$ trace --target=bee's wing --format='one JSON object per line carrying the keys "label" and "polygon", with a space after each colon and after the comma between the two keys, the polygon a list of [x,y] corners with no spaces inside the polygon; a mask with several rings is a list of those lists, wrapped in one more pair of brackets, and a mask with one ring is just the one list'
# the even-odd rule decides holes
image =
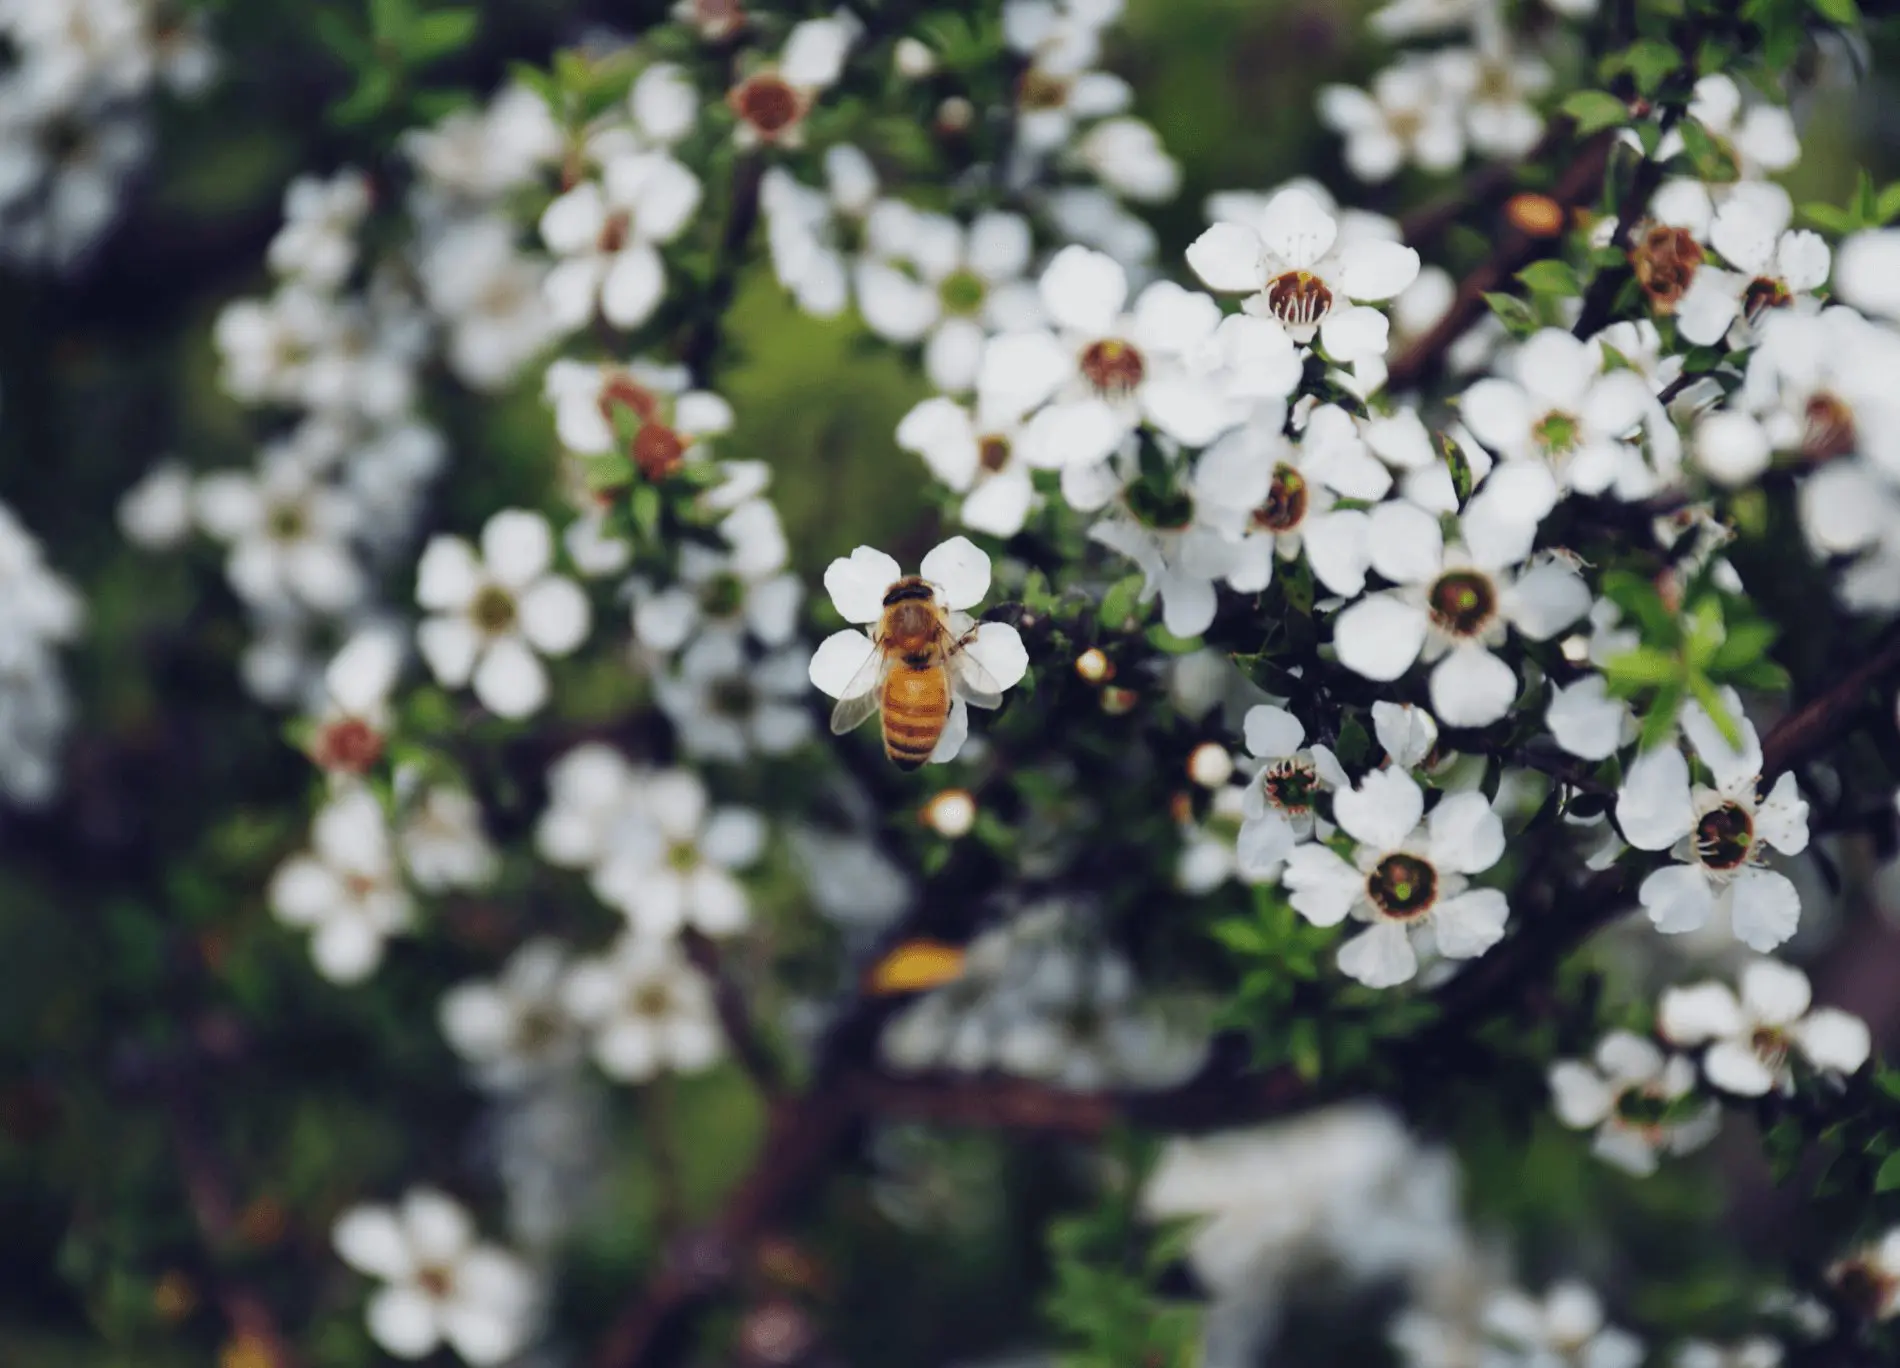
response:
{"label": "bee's wing", "polygon": [[973,625],[961,638],[947,639],[946,662],[960,693],[971,705],[983,708],[995,708],[1001,704],[1003,688],[967,647],[976,640],[976,629]]}
{"label": "bee's wing", "polygon": [[847,685],[831,716],[830,727],[833,734],[841,735],[853,731],[880,708],[884,682],[895,659],[879,644],[875,642],[865,663]]}

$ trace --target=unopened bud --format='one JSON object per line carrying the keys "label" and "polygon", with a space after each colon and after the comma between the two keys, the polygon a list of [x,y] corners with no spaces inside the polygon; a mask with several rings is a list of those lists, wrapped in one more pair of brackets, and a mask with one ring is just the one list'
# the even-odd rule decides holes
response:
{"label": "unopened bud", "polygon": [[1672,313],[1686,293],[1704,257],[1703,248],[1687,230],[1663,224],[1651,224],[1639,237],[1629,256],[1635,277],[1657,313]]}
{"label": "unopened bud", "polygon": [[947,789],[936,794],[923,808],[921,818],[925,825],[948,839],[955,840],[966,836],[973,828],[977,813],[977,806],[973,795],[962,789]]}
{"label": "unopened bud", "polygon": [[1104,712],[1111,716],[1120,716],[1132,711],[1137,702],[1137,694],[1132,690],[1124,687],[1112,685],[1101,689],[1101,704]]}
{"label": "unopened bud", "polygon": [[974,105],[967,99],[960,96],[953,96],[943,101],[938,108],[936,115],[936,126],[940,132],[952,134],[965,132],[972,124],[976,115]]}
{"label": "unopened bud", "polygon": [[1171,818],[1178,826],[1185,826],[1192,823],[1194,815],[1193,801],[1191,795],[1185,791],[1176,791],[1170,796],[1169,809]]}
{"label": "unopened bud", "polygon": [[761,1365],[788,1365],[798,1362],[811,1352],[817,1338],[809,1317],[796,1305],[787,1299],[777,1298],[748,1311],[742,1321],[737,1339],[744,1362]]}
{"label": "unopened bud", "polygon": [[1541,238],[1555,237],[1564,230],[1565,214],[1562,204],[1549,196],[1532,192],[1525,192],[1510,197],[1505,206],[1505,215],[1509,223],[1520,231],[1532,237]]}
{"label": "unopened bud", "polygon": [[1115,672],[1113,664],[1100,648],[1090,648],[1076,658],[1075,668],[1077,674],[1086,684],[1099,685],[1113,679]]}
{"label": "unopened bud", "polygon": [[913,37],[907,36],[899,39],[894,48],[894,64],[898,73],[905,78],[915,80],[930,76],[937,68],[936,54],[923,42]]}
{"label": "unopened bud", "polygon": [[1221,787],[1232,777],[1234,770],[1233,758],[1225,748],[1215,743],[1209,742],[1196,747],[1189,757],[1187,764],[1187,772],[1192,781],[1203,788],[1214,789]]}
{"label": "unopened bud", "polygon": [[313,762],[326,772],[362,775],[374,767],[383,754],[384,738],[379,731],[361,718],[345,717],[320,725],[311,740],[309,753]]}

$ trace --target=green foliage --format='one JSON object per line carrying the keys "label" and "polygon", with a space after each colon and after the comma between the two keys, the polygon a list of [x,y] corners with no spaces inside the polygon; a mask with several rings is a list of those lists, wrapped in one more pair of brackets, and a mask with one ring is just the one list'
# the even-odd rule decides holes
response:
{"label": "green foliage", "polygon": [[354,76],[354,89],[328,111],[331,119],[340,126],[364,126],[384,119],[412,122],[437,118],[460,99],[447,91],[416,88],[415,77],[424,68],[462,52],[475,38],[481,18],[473,7],[417,8],[412,0],[369,0],[362,21],[351,20],[340,8],[319,8],[311,18],[318,38]]}

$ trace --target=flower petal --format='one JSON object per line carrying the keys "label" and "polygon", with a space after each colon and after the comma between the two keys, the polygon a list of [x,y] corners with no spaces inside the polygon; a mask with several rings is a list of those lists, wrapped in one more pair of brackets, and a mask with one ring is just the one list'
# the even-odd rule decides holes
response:
{"label": "flower petal", "polygon": [[1428,826],[1431,858],[1434,864],[1466,874],[1473,874],[1491,868],[1502,856],[1506,844],[1502,822],[1483,793],[1473,790],[1445,796],[1432,811]]}
{"label": "flower petal", "polygon": [[1739,989],[1743,1009],[1755,1023],[1773,1026],[1784,1026],[1797,1021],[1807,1012],[1812,1000],[1809,980],[1801,970],[1772,959],[1756,960],[1744,968],[1740,976]]}
{"label": "flower petal", "polygon": [[1040,277],[1039,290],[1050,317],[1061,327],[1094,337],[1103,336],[1113,328],[1127,298],[1127,276],[1121,264],[1105,254],[1073,243],[1059,251]]}
{"label": "flower petal", "polygon": [[999,689],[1008,689],[1020,683],[1028,668],[1028,654],[1017,629],[1008,623],[996,622],[980,622],[976,628],[976,638],[965,645],[963,652],[983,668],[992,684]]}
{"label": "flower petal", "polygon": [[1801,908],[1798,892],[1791,880],[1778,872],[1752,867],[1737,872],[1728,892],[1732,928],[1736,938],[1753,950],[1762,953],[1771,951],[1792,937],[1799,924]]}
{"label": "flower petal", "polygon": [[1288,269],[1305,269],[1317,264],[1333,246],[1338,230],[1337,222],[1317,198],[1305,189],[1295,187],[1276,194],[1260,216],[1259,233],[1261,243]]}
{"label": "flower petal", "polygon": [[944,607],[960,610],[974,606],[988,593],[991,577],[991,564],[988,555],[966,538],[958,536],[941,543],[924,556],[920,568],[923,578],[938,586]]}
{"label": "flower petal", "polygon": [[1715,895],[1705,874],[1697,867],[1673,864],[1656,870],[1646,877],[1639,890],[1639,900],[1656,929],[1666,934],[1681,934],[1697,930],[1705,925],[1715,905]]}
{"label": "flower petal", "polygon": [[1711,1040],[1735,1036],[1743,1031],[1745,1025],[1741,1007],[1734,994],[1726,985],[1714,981],[1665,990],[1658,1005],[1658,1027],[1664,1038],[1680,1046],[1695,1047]]}
{"label": "flower petal", "polygon": [[1283,708],[1271,705],[1256,705],[1248,710],[1243,720],[1245,742],[1250,753],[1261,759],[1278,759],[1290,756],[1300,748],[1305,736],[1304,727],[1295,716]]}
{"label": "flower petal", "polygon": [[1335,819],[1341,827],[1361,843],[1383,852],[1397,848],[1418,825],[1423,812],[1423,792],[1409,774],[1397,769],[1374,770],[1355,789],[1343,789],[1334,795]]}
{"label": "flower petal", "polygon": [[1374,988],[1392,987],[1410,980],[1417,973],[1417,959],[1406,930],[1395,923],[1378,923],[1346,943],[1338,952],[1337,961],[1339,969],[1351,978]]}
{"label": "flower petal", "polygon": [[1816,1010],[1792,1027],[1791,1034],[1805,1055],[1818,1068],[1845,1074],[1855,1073],[1871,1055],[1871,1036],[1867,1024],[1858,1017],[1837,1009],[1824,1007]]}
{"label": "flower petal", "polygon": [[532,585],[520,598],[518,608],[522,633],[537,650],[548,656],[564,656],[577,649],[587,636],[591,623],[591,607],[585,594],[574,581],[560,576],[549,576]]}
{"label": "flower petal", "polygon": [[1432,913],[1431,926],[1439,952],[1448,958],[1467,959],[1482,955],[1502,938],[1508,918],[1508,903],[1504,893],[1496,889],[1480,888],[1470,890],[1446,900]]}
{"label": "flower petal", "polygon": [[869,623],[879,620],[883,611],[883,597],[893,584],[903,577],[901,569],[892,557],[874,548],[860,545],[848,557],[834,559],[825,571],[824,582],[835,607],[847,622]]}
{"label": "flower petal", "polygon": [[1387,683],[1404,675],[1416,660],[1426,635],[1428,620],[1424,609],[1383,593],[1375,594],[1347,607],[1334,622],[1334,641],[1340,663],[1365,678]]}
{"label": "flower petal", "polygon": [[[847,629],[835,633],[825,639],[813,654],[807,673],[813,685],[828,696],[843,699],[846,695],[845,690],[855,682],[878,649],[863,631]],[[876,682],[873,673],[863,677],[866,689]]]}
{"label": "flower petal", "polygon": [[1380,301],[1393,298],[1412,284],[1419,274],[1420,258],[1416,250],[1397,242],[1366,239],[1344,247],[1339,254],[1339,284],[1344,293],[1354,301]]}
{"label": "flower petal", "polygon": [[547,520],[539,514],[519,509],[505,509],[492,516],[484,526],[481,539],[483,560],[489,572],[496,580],[510,588],[523,588],[541,576],[552,563],[553,539]]}
{"label": "flower petal", "polygon": [[1429,685],[1432,709],[1443,724],[1454,727],[1474,727],[1487,725],[1506,715],[1517,695],[1519,682],[1510,666],[1482,646],[1467,644],[1453,649],[1433,669]]}
{"label": "flower petal", "polygon": [[484,651],[471,681],[474,692],[483,705],[499,716],[512,719],[524,718],[539,710],[547,700],[549,688],[546,672],[539,659],[520,638],[505,638],[491,643]]}
{"label": "flower petal", "polygon": [[1189,265],[1209,288],[1225,292],[1252,292],[1265,286],[1267,278],[1262,261],[1262,243],[1253,230],[1237,223],[1220,222],[1207,229],[1187,248],[1186,257]]}

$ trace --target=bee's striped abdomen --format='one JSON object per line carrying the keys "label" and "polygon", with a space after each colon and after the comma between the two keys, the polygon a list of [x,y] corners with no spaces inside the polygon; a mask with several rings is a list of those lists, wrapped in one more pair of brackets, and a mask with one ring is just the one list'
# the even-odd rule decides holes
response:
{"label": "bee's striped abdomen", "polygon": [[948,672],[939,664],[920,669],[898,664],[885,681],[882,712],[883,734],[887,755],[899,768],[910,770],[921,766],[934,750],[947,722],[950,706]]}

